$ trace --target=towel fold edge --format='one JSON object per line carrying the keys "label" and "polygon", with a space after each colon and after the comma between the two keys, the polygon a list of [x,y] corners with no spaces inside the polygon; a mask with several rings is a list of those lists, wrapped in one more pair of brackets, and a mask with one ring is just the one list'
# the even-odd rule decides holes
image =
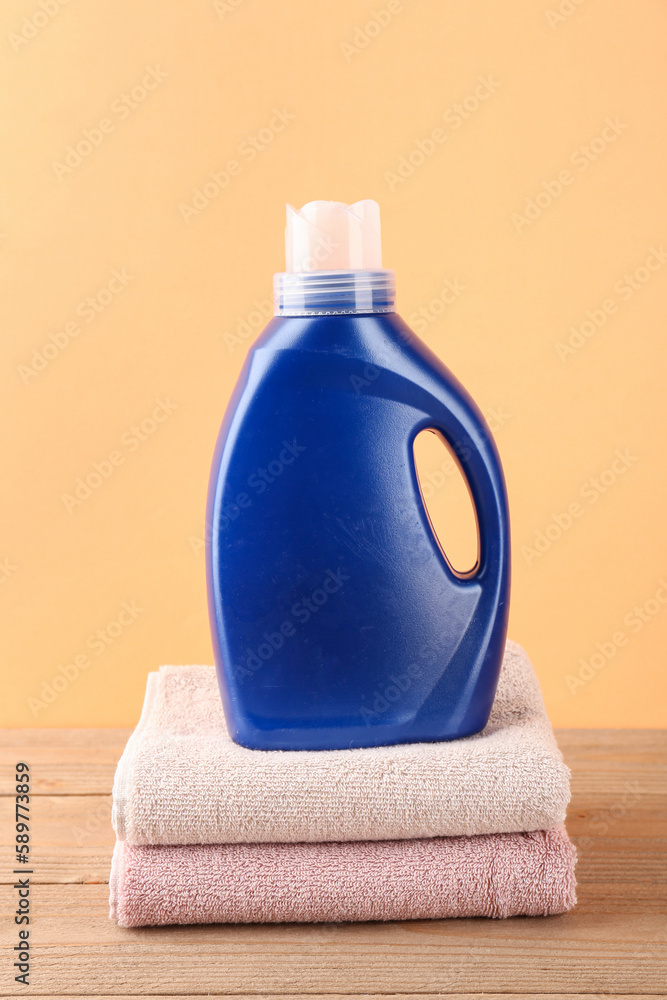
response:
{"label": "towel fold edge", "polygon": [[158,692],[159,678],[159,672],[153,671],[148,674],[145,694],[139,721],[129,738],[115,771],[112,792],[112,800],[111,823],[118,840],[125,841],[129,822],[129,814],[130,798],[128,793],[131,783],[140,738],[150,719],[154,702]]}

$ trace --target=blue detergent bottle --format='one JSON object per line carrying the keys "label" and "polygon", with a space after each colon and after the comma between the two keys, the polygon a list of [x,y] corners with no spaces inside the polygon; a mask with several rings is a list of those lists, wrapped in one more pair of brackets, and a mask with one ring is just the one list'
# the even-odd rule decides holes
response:
{"label": "blue detergent bottle", "polygon": [[[259,749],[333,749],[452,739],[479,732],[488,721],[501,665],[507,629],[510,569],[509,520],[504,476],[490,430],[466,390],[394,312],[394,273],[381,265],[379,207],[371,200],[350,205],[317,201],[298,211],[288,206],[287,271],[274,277],[275,315],[250,350],[222,424],[212,466],[207,509],[207,576],[210,619],[220,688],[230,736],[242,746]],[[428,428],[447,441],[467,482],[478,520],[479,558],[473,571],[463,576],[452,569],[434,533],[420,490],[413,449],[416,436]]]}

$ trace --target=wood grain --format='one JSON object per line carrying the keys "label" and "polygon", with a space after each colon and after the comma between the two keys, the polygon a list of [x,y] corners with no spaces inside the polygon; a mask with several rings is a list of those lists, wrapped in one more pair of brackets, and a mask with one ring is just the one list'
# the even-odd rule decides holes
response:
{"label": "wood grain", "polygon": [[354,924],[173,927],[132,930],[119,928],[109,920],[106,885],[36,887],[35,918],[31,931],[36,942],[33,995],[48,995],[65,991],[112,995],[115,990],[138,993],[276,993],[291,992],[392,993],[545,992],[628,992],[660,993],[665,987],[667,940],[657,938],[665,924],[650,916],[575,912],[554,918],[522,918],[506,921],[475,920],[425,921],[385,924]]}
{"label": "wood grain", "polygon": [[110,825],[110,789],[115,765],[129,733],[117,730],[4,731],[0,739],[2,787],[2,943],[11,950],[15,942],[10,810],[14,762],[27,759],[32,774],[33,910],[30,939],[34,947],[30,988],[15,985],[7,965],[0,983],[0,995],[84,997],[193,997],[317,998],[453,998],[507,1000],[517,997],[553,998],[666,996],[667,982],[667,732],[562,730],[557,735],[573,774],[573,798],[567,825],[580,853],[578,869],[580,903],[575,910],[560,917],[352,924],[218,926],[121,929],[108,919],[107,882],[113,835]]}
{"label": "wood grain", "polygon": [[23,730],[0,730],[0,795],[13,794],[13,767],[19,761],[26,761],[31,767],[32,794],[93,794],[102,795],[110,793],[115,767],[132,730],[118,729],[27,729]]}

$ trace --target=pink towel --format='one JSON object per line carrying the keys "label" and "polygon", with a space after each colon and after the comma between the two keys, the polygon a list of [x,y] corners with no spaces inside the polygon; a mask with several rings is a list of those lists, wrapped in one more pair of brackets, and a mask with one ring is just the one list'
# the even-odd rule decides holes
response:
{"label": "pink towel", "polygon": [[172,846],[134,846],[120,840],[115,847],[110,878],[111,916],[122,926],[231,922],[235,923],[394,920],[483,916],[546,915],[562,913],[576,904],[574,869],[576,853],[562,825],[547,831],[405,840],[305,843],[254,843]]}

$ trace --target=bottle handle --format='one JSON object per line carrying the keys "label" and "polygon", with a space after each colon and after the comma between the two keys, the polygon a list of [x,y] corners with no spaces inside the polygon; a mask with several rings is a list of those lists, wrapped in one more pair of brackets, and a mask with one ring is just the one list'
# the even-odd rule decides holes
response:
{"label": "bottle handle", "polygon": [[[506,487],[500,459],[489,427],[471,399],[460,392],[456,398],[448,398],[446,404],[429,393],[432,403],[431,412],[419,421],[413,432],[412,441],[423,430],[430,430],[441,436],[451,449],[469,491],[476,516],[478,535],[478,560],[473,569],[463,574],[453,570],[443,551],[443,555],[451,572],[460,581],[482,583],[494,579],[498,582],[509,567],[510,552],[509,521]],[[437,534],[432,532],[437,543]],[[429,512],[424,504],[427,517]]]}

